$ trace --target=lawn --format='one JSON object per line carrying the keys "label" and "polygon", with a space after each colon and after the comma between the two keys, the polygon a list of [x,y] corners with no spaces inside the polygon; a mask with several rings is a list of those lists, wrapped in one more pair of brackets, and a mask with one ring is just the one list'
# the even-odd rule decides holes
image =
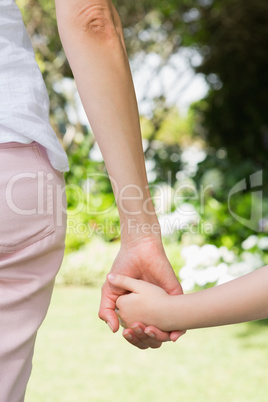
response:
{"label": "lawn", "polygon": [[118,334],[112,334],[106,324],[99,320],[97,315],[100,292],[98,288],[56,286],[49,313],[39,333],[36,345],[32,376],[27,391],[25,402],[122,402],[141,402],[162,401],[175,402],[179,401],[194,402],[226,401],[235,402],[266,402],[268,393],[268,341],[268,324],[264,322],[242,324],[217,328],[190,331],[175,344],[169,343],[164,344],[161,349],[141,351],[131,346]]}

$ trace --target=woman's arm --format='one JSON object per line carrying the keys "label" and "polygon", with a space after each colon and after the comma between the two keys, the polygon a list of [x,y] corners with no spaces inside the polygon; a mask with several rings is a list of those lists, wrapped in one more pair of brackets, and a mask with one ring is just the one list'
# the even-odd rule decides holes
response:
{"label": "woman's arm", "polygon": [[146,233],[160,237],[160,232],[149,191],[142,148],[140,127],[137,103],[128,60],[124,44],[123,34],[119,17],[111,1],[107,0],[67,0],[56,0],[56,6],[58,25],[61,40],[73,73],[81,99],[95,136],[102,152],[113,187],[119,211],[122,231],[122,241],[129,241],[139,235],[143,235],[143,228],[146,223]]}
{"label": "woman's arm", "polygon": [[145,325],[152,325],[156,326],[164,331],[183,330],[224,325],[250,321],[268,318],[268,267],[266,266],[253,272],[221,285],[194,293],[184,295],[174,296],[169,295],[162,289],[154,285],[120,275],[113,278],[108,277],[109,281],[118,287],[133,292],[127,295],[120,296],[117,301],[118,313],[122,320],[128,325],[138,320],[144,322]]}
{"label": "woman's arm", "polygon": [[[59,32],[66,54],[72,70],[83,105],[100,148],[112,183],[120,217],[122,246],[112,268],[112,272],[122,273],[135,278],[141,278],[157,284],[173,294],[180,294],[182,290],[164,253],[158,222],[149,192],[142,147],[138,110],[132,78],[125,48],[122,29],[119,17],[111,0],[56,0],[56,8]],[[102,296],[99,316],[106,321],[114,332],[118,330],[118,320],[114,311],[116,299],[120,293],[117,289],[106,282],[102,289]],[[150,339],[143,333],[138,336],[130,329],[123,333],[129,341],[139,347],[156,346],[155,341],[170,340],[169,334],[164,334],[154,329],[155,340]],[[161,268],[157,270],[148,255],[157,255]],[[173,340],[177,339],[179,334],[173,334]]]}

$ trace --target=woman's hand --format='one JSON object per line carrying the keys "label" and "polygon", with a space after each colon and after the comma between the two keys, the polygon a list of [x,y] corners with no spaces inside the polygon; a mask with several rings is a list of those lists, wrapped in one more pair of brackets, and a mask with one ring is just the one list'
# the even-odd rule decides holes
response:
{"label": "woman's hand", "polygon": [[[184,293],[167,258],[160,238],[152,236],[135,239],[126,243],[122,243],[121,248],[114,262],[110,273],[115,275],[120,274],[136,279],[141,279],[161,287],[166,292],[171,295],[178,295]],[[150,347],[156,348],[161,346],[162,342],[171,340],[176,341],[185,331],[164,332],[152,326],[148,327],[139,322],[132,323],[131,328],[123,330],[123,336],[132,344],[142,349]],[[116,302],[119,296],[127,292],[119,288],[106,281],[102,288],[102,294],[99,315],[100,318],[107,322],[114,333],[119,329],[119,323],[117,315],[115,311],[116,306]]]}

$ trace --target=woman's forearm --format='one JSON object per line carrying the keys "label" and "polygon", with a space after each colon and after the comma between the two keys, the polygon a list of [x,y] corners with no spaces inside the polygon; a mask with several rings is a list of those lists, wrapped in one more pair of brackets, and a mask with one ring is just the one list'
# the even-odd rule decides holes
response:
{"label": "woman's forearm", "polygon": [[268,267],[263,267],[251,273],[221,285],[194,293],[178,296],[169,296],[169,311],[168,316],[165,321],[165,330],[189,329],[225,325],[267,318],[268,316]]}
{"label": "woman's forearm", "polygon": [[127,238],[138,231],[142,233],[143,227],[149,234],[152,230],[159,233],[159,228],[150,195],[145,168],[137,103],[130,68],[125,49],[122,30],[119,18],[110,0],[100,0],[96,1],[84,0],[56,0],[57,15],[59,31],[64,48],[74,76],[83,105],[100,148],[113,186],[122,225],[122,236]]}

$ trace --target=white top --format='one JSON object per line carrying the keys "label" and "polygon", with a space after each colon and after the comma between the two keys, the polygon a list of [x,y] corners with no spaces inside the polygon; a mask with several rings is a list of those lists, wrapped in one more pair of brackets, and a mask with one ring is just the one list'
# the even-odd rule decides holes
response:
{"label": "white top", "polygon": [[0,143],[12,142],[29,143],[34,141],[39,143],[45,147],[47,151],[49,159],[53,167],[61,172],[68,171],[68,161],[67,156],[60,144],[58,139],[49,122],[49,101],[47,91],[39,67],[35,60],[35,57],[31,42],[24,25],[20,11],[14,0],[0,0]]}

